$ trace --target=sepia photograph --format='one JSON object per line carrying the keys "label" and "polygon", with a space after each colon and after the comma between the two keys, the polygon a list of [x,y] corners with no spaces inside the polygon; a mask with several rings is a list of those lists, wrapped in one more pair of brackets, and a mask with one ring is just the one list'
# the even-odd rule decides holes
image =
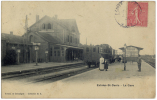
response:
{"label": "sepia photograph", "polygon": [[109,98],[114,99],[123,98],[144,99],[156,97],[156,20],[156,5],[155,1],[1,1],[1,97],[4,98],[67,98],[92,99]]}

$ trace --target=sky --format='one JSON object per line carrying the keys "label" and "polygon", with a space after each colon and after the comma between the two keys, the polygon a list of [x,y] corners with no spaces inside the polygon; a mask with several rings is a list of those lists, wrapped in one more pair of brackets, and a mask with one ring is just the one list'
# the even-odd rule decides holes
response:
{"label": "sky", "polygon": [[[87,44],[91,44],[95,45],[102,44],[108,44],[114,49],[118,50],[118,52],[122,52],[119,48],[124,46],[125,42],[127,46],[128,45],[131,45],[139,47],[144,48],[140,53],[141,54],[149,54],[151,55],[155,53],[155,3],[153,2],[149,2],[148,9],[148,23],[147,27],[139,27],[141,26],[135,27],[125,28],[120,26],[116,21],[115,12],[117,6],[115,6],[119,3],[118,1],[114,2],[101,1],[95,2],[97,1],[85,2],[81,1],[75,2],[70,1],[66,2],[53,2],[49,1],[45,2],[41,1],[42,2],[37,2],[20,1],[22,2],[16,1],[2,1],[2,16],[1,27],[2,25],[1,32],[3,33],[7,33],[9,34],[12,30],[14,35],[23,35],[25,31],[25,29],[24,31],[26,15],[27,15],[28,19],[28,26],[31,26],[36,20],[36,15],[39,15],[39,19],[40,19],[46,15],[50,17],[53,17],[54,15],[58,15],[58,19],[76,19],[77,24],[80,34],[80,43],[85,44],[86,44],[86,37],[87,39]],[[127,8],[125,5],[126,9],[123,11],[127,17]],[[124,21],[123,17],[119,19],[117,20],[122,20]]]}

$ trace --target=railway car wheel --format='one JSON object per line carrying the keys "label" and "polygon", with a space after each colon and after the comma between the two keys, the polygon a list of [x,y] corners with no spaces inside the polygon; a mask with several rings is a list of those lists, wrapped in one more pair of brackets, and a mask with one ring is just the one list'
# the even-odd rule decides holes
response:
{"label": "railway car wheel", "polygon": [[91,67],[91,63],[88,63],[88,67],[90,68]]}
{"label": "railway car wheel", "polygon": [[95,67],[97,67],[97,63],[94,63]]}

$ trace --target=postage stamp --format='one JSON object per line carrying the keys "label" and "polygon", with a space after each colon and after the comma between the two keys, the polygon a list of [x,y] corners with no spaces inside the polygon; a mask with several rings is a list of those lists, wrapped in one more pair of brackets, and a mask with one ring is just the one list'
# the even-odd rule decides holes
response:
{"label": "postage stamp", "polygon": [[136,26],[147,27],[148,12],[148,3],[144,2],[128,2],[128,6],[127,21],[127,26]]}
{"label": "postage stamp", "polygon": [[122,1],[118,3],[115,11],[115,19],[118,24],[122,27],[127,28],[137,26],[143,27],[147,27],[148,15],[148,3],[146,2],[134,2],[136,1],[128,2],[126,1]]}

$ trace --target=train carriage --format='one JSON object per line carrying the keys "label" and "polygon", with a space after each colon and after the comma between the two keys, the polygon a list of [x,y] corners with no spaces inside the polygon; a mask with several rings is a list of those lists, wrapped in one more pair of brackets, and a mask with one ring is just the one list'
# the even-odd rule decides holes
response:
{"label": "train carriage", "polygon": [[94,45],[96,46],[92,45],[84,45],[83,56],[84,54],[84,61],[90,68],[91,65],[95,65],[97,68],[99,65],[99,60],[102,55],[103,57],[103,58],[108,60],[108,61],[110,64],[113,58],[113,54],[111,46],[110,46],[107,44],[102,44],[100,45]]}
{"label": "train carriage", "polygon": [[84,62],[87,63],[88,66],[90,67],[92,65],[98,66],[99,62],[99,58],[102,56],[99,54],[99,46],[90,45],[86,45],[85,44],[83,53],[84,57]]}

